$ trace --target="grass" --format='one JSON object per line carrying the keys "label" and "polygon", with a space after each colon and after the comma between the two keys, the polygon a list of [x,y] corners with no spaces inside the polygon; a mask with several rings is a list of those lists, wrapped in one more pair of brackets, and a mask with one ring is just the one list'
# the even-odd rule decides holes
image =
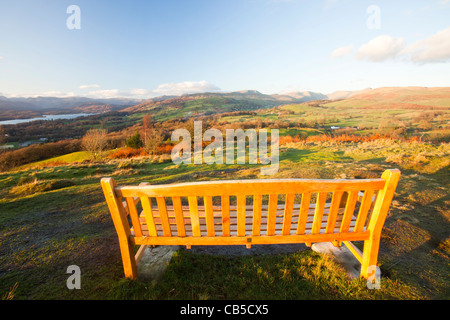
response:
{"label": "grass", "polygon": [[[374,141],[369,143],[316,143],[287,145],[280,148],[280,169],[273,178],[378,178],[386,168],[401,168],[402,176],[382,235],[379,262],[383,274],[381,290],[369,290],[363,281],[351,281],[344,277],[340,266],[325,256],[309,251],[287,254],[237,257],[198,255],[183,250],[176,253],[162,280],[155,284],[144,281],[129,281],[124,279],[117,237],[98,182],[102,176],[112,176],[121,184],[137,184],[144,181],[154,184],[204,180],[261,178],[259,165],[175,165],[170,162],[151,161],[145,158],[61,165],[50,167],[36,167],[0,174],[0,296],[20,299],[309,299],[449,299],[448,287],[450,247],[448,235],[449,207],[449,144],[434,145],[421,142],[412,144],[398,141]],[[68,265],[78,265],[81,270],[81,290],[68,290],[66,286]]]}
{"label": "grass", "polygon": [[38,166],[43,166],[54,163],[67,164],[77,162],[81,162],[86,160],[90,160],[92,158],[92,154],[90,152],[84,151],[77,151],[79,152],[75,152],[64,155],[51,158],[44,160],[31,163],[17,168],[18,170],[30,168]]}

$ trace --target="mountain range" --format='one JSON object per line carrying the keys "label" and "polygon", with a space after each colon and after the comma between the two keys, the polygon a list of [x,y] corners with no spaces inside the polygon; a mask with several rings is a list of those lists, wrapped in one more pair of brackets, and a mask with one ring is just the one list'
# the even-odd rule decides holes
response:
{"label": "mountain range", "polygon": [[342,103],[349,103],[365,105],[395,104],[434,105],[438,107],[450,107],[450,88],[404,87],[387,87],[385,88],[367,89],[356,91],[339,91],[329,94],[307,91],[302,91],[274,94],[264,94],[256,90],[246,90],[230,92],[209,92],[183,95],[179,96],[163,96],[147,99],[114,98],[106,99],[96,99],[85,97],[10,97],[0,96],[0,119],[2,120],[55,113],[99,113],[111,111],[144,112],[152,110],[161,117],[180,115],[188,115],[208,112],[212,113],[234,111],[252,110],[277,106],[287,104],[301,103],[313,101],[333,101],[338,105]]}
{"label": "mountain range", "polygon": [[[181,96],[161,96],[149,99],[114,98],[104,99],[97,99],[85,97],[66,97],[62,98],[56,97],[12,97],[0,96],[0,110],[31,111],[35,111],[48,112],[65,110],[67,109],[79,111],[85,111],[92,106],[109,106],[107,110],[119,110],[131,106],[146,102],[156,102],[183,97],[194,97],[199,98],[207,96],[214,97],[220,97],[240,99],[246,99],[261,100],[284,103],[284,102],[295,103],[306,102],[316,100],[324,100],[329,99],[329,96],[321,93],[307,91],[268,95],[255,90],[241,90],[243,91],[216,93],[211,93],[189,94]],[[351,92],[342,92],[343,94],[336,93],[332,94],[333,99],[340,98]]]}

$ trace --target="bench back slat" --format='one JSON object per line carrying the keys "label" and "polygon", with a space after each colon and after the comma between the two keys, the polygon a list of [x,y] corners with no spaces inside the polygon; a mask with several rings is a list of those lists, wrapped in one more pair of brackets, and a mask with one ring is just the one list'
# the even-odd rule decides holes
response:
{"label": "bench back slat", "polygon": [[255,236],[259,236],[261,231],[261,223],[262,203],[262,195],[254,195],[253,200],[253,216],[252,235]]}
{"label": "bench back slat", "polygon": [[246,207],[246,196],[241,194],[237,196],[237,210],[238,236],[245,236],[245,227]]}
{"label": "bench back slat", "polygon": [[152,207],[150,198],[146,197],[140,197],[141,203],[144,212],[147,228],[148,226],[148,231],[150,236],[155,237],[157,236],[156,227],[154,220]]}
{"label": "bench back slat", "polygon": [[206,220],[207,232],[207,236],[212,237],[216,236],[215,235],[214,223],[213,208],[213,201],[212,196],[205,196],[204,199],[205,210]]}
{"label": "bench back slat", "polygon": [[342,197],[344,193],[343,191],[334,191],[332,195],[331,206],[330,204],[329,215],[327,221],[326,231],[325,232],[329,234],[334,232],[334,230],[339,209]]}
{"label": "bench back slat", "polygon": [[168,237],[172,236],[171,228],[170,228],[165,199],[164,197],[156,197],[157,204],[158,208],[164,236]]}
{"label": "bench back slat", "polygon": [[349,230],[351,221],[352,221],[353,216],[358,196],[358,191],[352,191],[349,192],[346,202],[344,214],[342,224],[341,222],[340,232],[343,233],[347,233]]}
{"label": "bench back slat", "polygon": [[222,219],[222,232],[224,237],[229,237],[230,235],[230,200],[229,195],[222,195],[221,198]]}
{"label": "bench back slat", "polygon": [[178,236],[183,237],[187,236],[186,235],[184,218],[182,205],[181,198],[182,197],[177,196],[173,197],[172,196],[173,206],[174,212],[177,226]]}
{"label": "bench back slat", "polygon": [[311,198],[311,193],[309,192],[305,192],[302,194],[302,198],[300,207],[299,212],[299,216],[296,234],[299,235],[303,235],[305,232],[306,224]]}
{"label": "bench back slat", "polygon": [[133,228],[135,231],[136,236],[140,237],[143,235],[142,232],[141,225],[139,219],[139,215],[136,207],[136,203],[134,198],[132,198],[128,197],[127,199],[126,197],[126,202],[131,221],[132,221]]}
{"label": "bench back slat", "polygon": [[319,234],[320,232],[322,221],[323,214],[326,200],[327,196],[327,192],[319,192],[317,195],[316,205],[315,209],[314,218],[312,229],[312,234]]}
{"label": "bench back slat", "polygon": [[373,196],[375,192],[374,190],[370,189],[369,190],[365,190],[361,203],[360,209],[358,214],[354,231],[358,232],[362,231],[366,223],[367,218],[369,211],[373,205]]}
{"label": "bench back slat", "polygon": [[193,236],[195,237],[199,237],[201,236],[200,225],[198,207],[198,201],[197,196],[189,196],[188,198],[190,214],[190,219],[192,227]]}
{"label": "bench back slat", "polygon": [[295,198],[295,194],[290,193],[292,194],[287,194],[286,197],[285,205],[283,217],[283,229],[282,234],[285,235],[289,235],[290,233],[291,226],[292,220],[292,216]]}
{"label": "bench back slat", "polygon": [[269,236],[273,236],[275,234],[276,218],[277,209],[278,201],[278,194],[274,193],[276,194],[270,194],[269,197],[268,217],[267,222],[267,233],[265,233]]}

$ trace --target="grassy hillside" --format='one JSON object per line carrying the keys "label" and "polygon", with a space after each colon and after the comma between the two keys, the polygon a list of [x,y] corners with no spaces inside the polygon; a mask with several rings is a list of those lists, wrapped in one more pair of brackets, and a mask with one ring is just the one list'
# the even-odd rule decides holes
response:
{"label": "grassy hillside", "polygon": [[78,152],[70,153],[65,155],[51,158],[41,161],[34,162],[20,167],[17,169],[20,170],[36,167],[48,165],[53,163],[56,164],[68,164],[76,162],[81,162],[83,161],[92,159],[92,156],[90,152],[84,151],[80,151]]}
{"label": "grassy hillside", "polygon": [[434,88],[410,87],[402,88],[391,87],[387,88],[382,88],[366,91],[363,93],[355,95],[343,100],[326,104],[324,106],[343,107],[353,107],[383,109],[429,109],[426,107],[434,107],[435,110],[442,108],[448,109],[450,106],[450,88]]}
{"label": "grassy hillside", "polygon": [[[363,281],[349,281],[343,274],[340,266],[323,256],[309,251],[271,256],[230,257],[197,255],[183,250],[176,254],[162,280],[156,284],[144,281],[132,282],[124,280],[117,237],[101,191],[99,181],[101,177],[112,176],[121,184],[136,184],[145,181],[155,184],[190,181],[261,178],[259,165],[174,165],[170,162],[154,162],[148,158],[124,160],[106,160],[101,162],[58,166],[0,174],[1,205],[0,226],[0,263],[3,269],[0,275],[0,295],[4,296],[17,284],[15,299],[275,299],[427,299],[448,297],[448,260],[450,256],[448,226],[450,200],[448,194],[450,149],[447,144],[438,146],[425,143],[411,143],[392,140],[381,140],[367,143],[294,143],[281,146],[280,169],[275,178],[365,178],[378,177],[386,168],[400,168],[403,174],[383,232],[379,262],[383,275],[380,290],[368,290]],[[81,290],[70,291],[66,287],[66,268],[74,263],[82,269]]]}
{"label": "grassy hillside", "polygon": [[293,97],[280,95],[267,95],[254,91],[249,90],[244,92],[220,93],[206,93],[189,95],[162,100],[150,100],[135,106],[129,107],[123,111],[140,114],[150,112],[155,120],[161,121],[178,118],[216,114],[225,112],[254,110],[267,108],[289,103],[303,101],[308,98],[303,97],[298,99]]}
{"label": "grassy hillside", "polygon": [[[397,89],[382,88],[334,102],[318,101],[273,106],[253,112],[228,112],[244,106],[234,97],[198,96],[194,99],[186,97],[153,102],[134,108],[125,121],[138,124],[128,130],[134,134],[144,114],[149,113],[158,121],[156,128],[170,132],[187,124],[183,121],[163,121],[170,118],[185,116],[204,121],[205,125],[223,130],[227,128],[280,128],[280,167],[278,173],[270,178],[375,178],[388,168],[398,168],[403,172],[382,234],[379,264],[383,275],[380,290],[369,290],[363,281],[351,281],[343,275],[341,267],[326,257],[307,250],[289,254],[238,257],[197,255],[183,249],[176,253],[162,280],[156,284],[146,281],[131,282],[124,279],[117,237],[99,184],[101,177],[114,177],[119,184],[137,184],[144,181],[156,184],[194,181],[268,178],[260,174],[260,165],[173,165],[168,154],[120,160],[105,158],[93,162],[87,152],[76,152],[32,163],[17,170],[0,173],[0,297],[13,293],[16,299],[366,299],[448,299],[450,295],[448,284],[450,251],[449,219],[450,115],[447,99],[448,89],[407,88]],[[81,290],[68,291],[66,268],[75,263],[82,271]],[[214,113],[227,110],[223,117]],[[112,135],[122,136],[122,132],[112,132]],[[334,126],[343,128],[335,131]]]}

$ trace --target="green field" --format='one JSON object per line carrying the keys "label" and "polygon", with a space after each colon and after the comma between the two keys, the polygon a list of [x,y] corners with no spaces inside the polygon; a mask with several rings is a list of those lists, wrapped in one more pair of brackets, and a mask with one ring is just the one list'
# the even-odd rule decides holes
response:
{"label": "green field", "polygon": [[46,164],[58,162],[59,163],[68,163],[66,164],[77,162],[81,162],[85,160],[90,160],[92,157],[91,153],[86,151],[78,151],[80,152],[76,152],[56,157],[55,157],[40,161],[31,163],[18,168],[19,170],[33,167],[38,166],[46,165]]}

